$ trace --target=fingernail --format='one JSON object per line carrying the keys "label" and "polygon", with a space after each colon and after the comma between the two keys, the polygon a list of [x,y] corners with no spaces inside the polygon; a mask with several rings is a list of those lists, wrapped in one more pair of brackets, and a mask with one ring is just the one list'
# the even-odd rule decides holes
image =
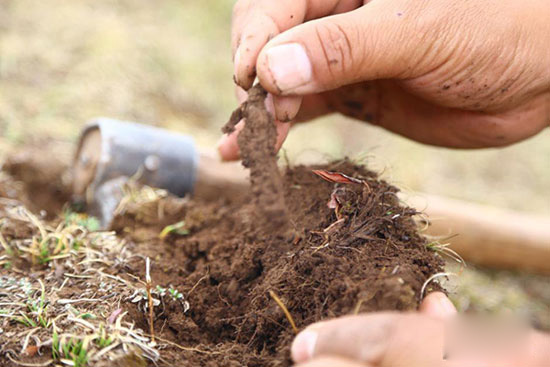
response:
{"label": "fingernail", "polygon": [[239,84],[238,76],[238,72],[240,69],[241,60],[241,56],[240,47],[238,47],[235,53],[234,58],[234,79],[237,84]]}
{"label": "fingernail", "polygon": [[270,48],[266,53],[269,69],[278,88],[283,92],[288,92],[311,81],[312,75],[312,68],[311,63],[303,46],[297,43],[291,43]]}
{"label": "fingernail", "polygon": [[292,345],[291,350],[291,354],[292,358],[296,363],[300,363],[308,360],[312,358],[313,356],[318,335],[318,333],[312,330],[306,329],[297,335]]}
{"label": "fingernail", "polygon": [[441,317],[445,317],[454,316],[457,312],[456,308],[446,295],[437,293],[437,296],[435,304]]}

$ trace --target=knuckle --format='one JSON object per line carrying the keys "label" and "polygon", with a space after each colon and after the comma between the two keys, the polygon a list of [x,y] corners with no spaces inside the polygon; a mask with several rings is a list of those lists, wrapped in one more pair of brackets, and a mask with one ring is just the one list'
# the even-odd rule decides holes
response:
{"label": "knuckle", "polygon": [[352,45],[351,41],[353,38],[350,34],[350,30],[338,24],[328,23],[321,23],[316,28],[316,35],[322,50],[326,65],[327,70],[332,77],[340,75],[345,72],[353,69]]}

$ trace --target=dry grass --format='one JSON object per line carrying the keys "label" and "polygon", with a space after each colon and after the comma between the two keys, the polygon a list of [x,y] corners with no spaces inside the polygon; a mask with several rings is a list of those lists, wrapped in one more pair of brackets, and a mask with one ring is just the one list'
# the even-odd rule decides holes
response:
{"label": "dry grass", "polygon": [[[129,261],[140,257],[129,250],[126,243],[111,232],[92,231],[88,228],[93,223],[88,218],[72,215],[47,223],[14,200],[1,200],[0,205],[0,265],[3,269],[0,273],[0,354],[18,365],[35,365],[46,366],[60,363],[80,367],[88,365],[99,366],[110,366],[112,361],[122,358],[131,358],[139,365],[145,365],[147,360],[154,362],[161,360],[160,350],[175,343],[160,340],[154,341],[151,335],[136,327],[123,309],[128,308],[123,304],[134,303],[140,312],[151,315],[154,306],[162,305],[169,298],[182,304],[185,313],[190,306],[181,292],[172,288],[152,287],[153,282],[149,277],[146,283],[124,270]],[[175,345],[179,348],[194,349]]]}

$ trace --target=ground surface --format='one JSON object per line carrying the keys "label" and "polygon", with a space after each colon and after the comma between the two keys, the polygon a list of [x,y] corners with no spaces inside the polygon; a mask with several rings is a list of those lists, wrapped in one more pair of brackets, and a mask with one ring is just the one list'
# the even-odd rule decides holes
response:
{"label": "ground surface", "polygon": [[[78,366],[91,365],[144,365],[149,364],[191,366],[289,366],[289,346],[296,331],[317,320],[349,314],[381,310],[415,310],[423,295],[439,286],[427,280],[442,269],[443,261],[419,233],[415,221],[416,211],[400,205],[395,188],[377,179],[375,174],[344,160],[317,168],[344,173],[358,182],[338,183],[328,182],[303,166],[285,169],[281,179],[281,187],[288,214],[289,228],[259,226],[256,202],[247,194],[240,197],[219,197],[214,200],[172,198],[161,191],[129,185],[112,227],[115,232],[97,232],[93,219],[67,211],[63,167],[41,159],[38,154],[21,154],[5,162],[0,196],[2,242],[0,281],[1,322],[0,351],[6,366],[17,362],[47,365],[71,361]],[[146,279],[146,257],[153,263],[150,269],[153,314],[149,313]],[[154,325],[156,345],[151,344],[150,319]],[[33,200],[36,192],[43,193]]]}

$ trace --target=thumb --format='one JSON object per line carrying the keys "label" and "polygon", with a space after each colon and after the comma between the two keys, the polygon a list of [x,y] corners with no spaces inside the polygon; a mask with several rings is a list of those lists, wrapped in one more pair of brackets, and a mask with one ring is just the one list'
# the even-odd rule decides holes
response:
{"label": "thumb", "polygon": [[357,316],[344,317],[311,325],[299,334],[294,341],[291,350],[293,360],[299,363],[325,356],[335,356],[361,362],[368,365],[385,366],[403,366],[412,367],[439,366],[442,360],[443,350],[443,332],[444,321],[417,314],[374,313]]}
{"label": "thumb", "polygon": [[284,95],[291,94],[302,95],[316,93],[361,81],[388,78],[403,78],[411,76],[413,69],[418,67],[415,55],[423,55],[430,46],[425,34],[419,34],[417,17],[412,10],[406,15],[398,1],[379,1],[374,1],[354,11],[327,17],[301,24],[275,37],[262,50],[256,63],[257,73],[262,85],[271,93]]}

